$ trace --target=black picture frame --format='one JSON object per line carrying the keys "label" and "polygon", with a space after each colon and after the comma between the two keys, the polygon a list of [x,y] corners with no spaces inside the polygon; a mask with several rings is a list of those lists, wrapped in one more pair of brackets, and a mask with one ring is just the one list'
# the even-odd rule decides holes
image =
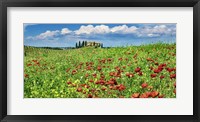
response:
{"label": "black picture frame", "polygon": [[[199,112],[200,86],[199,79],[200,75],[198,74],[200,69],[199,60],[200,62],[200,4],[199,0],[1,0],[0,5],[0,65],[0,120],[3,122],[14,122],[37,121],[70,121],[115,121],[113,120],[124,121],[147,122],[147,121],[151,122],[152,121],[165,122],[169,121],[170,122],[198,122],[200,117]],[[7,115],[7,7],[193,7],[193,115],[32,115]]]}

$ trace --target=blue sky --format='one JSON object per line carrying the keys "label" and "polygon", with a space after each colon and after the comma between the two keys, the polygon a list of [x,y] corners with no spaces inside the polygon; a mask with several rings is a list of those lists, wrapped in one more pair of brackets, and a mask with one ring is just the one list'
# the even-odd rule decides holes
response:
{"label": "blue sky", "polygon": [[167,43],[175,43],[176,41],[176,24],[33,24],[35,23],[27,24],[25,22],[24,27],[24,45],[30,46],[45,47],[74,47],[76,42],[81,41],[93,41],[102,42],[105,48],[106,47],[126,46],[129,45],[138,45],[156,43],[160,42]]}

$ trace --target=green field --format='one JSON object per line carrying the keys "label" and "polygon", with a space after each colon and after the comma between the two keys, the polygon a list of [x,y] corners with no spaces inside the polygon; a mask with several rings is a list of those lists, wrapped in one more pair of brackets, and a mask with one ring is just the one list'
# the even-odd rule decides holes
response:
{"label": "green field", "polygon": [[48,49],[29,47],[24,47],[24,97],[27,98],[176,98],[176,44],[152,44],[152,45],[109,48],[102,48],[86,47],[77,49],[59,50]]}

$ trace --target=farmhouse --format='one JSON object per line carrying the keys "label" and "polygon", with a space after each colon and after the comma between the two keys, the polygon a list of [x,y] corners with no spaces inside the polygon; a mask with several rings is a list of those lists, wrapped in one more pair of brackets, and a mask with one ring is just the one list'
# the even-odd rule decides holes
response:
{"label": "farmhouse", "polygon": [[87,42],[87,45],[85,46],[91,46],[100,47],[101,45],[101,43],[97,42],[93,41],[95,42]]}

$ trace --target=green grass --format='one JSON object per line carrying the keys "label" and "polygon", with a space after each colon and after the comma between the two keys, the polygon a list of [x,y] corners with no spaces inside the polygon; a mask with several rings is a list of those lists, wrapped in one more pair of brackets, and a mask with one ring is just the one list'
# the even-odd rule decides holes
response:
{"label": "green grass", "polygon": [[[170,75],[176,74],[176,44],[151,44],[153,45],[135,46],[111,48],[106,49],[104,48],[98,48],[88,47],[76,49],[62,50],[58,50],[46,49],[30,47],[25,47],[24,68],[24,97],[27,98],[85,98],[89,97],[108,98],[117,98],[121,97],[130,98],[135,93],[140,93],[139,97],[161,97],[163,94],[165,98],[175,98],[176,96],[175,92],[177,88],[173,85],[177,82],[175,78],[170,78]],[[159,68],[157,67],[162,64],[166,64],[166,66],[163,66],[163,70],[158,73],[154,73],[154,69]],[[112,78],[116,79],[117,84],[115,85],[105,84]],[[142,75],[139,75],[139,72],[134,72],[137,67],[141,68]],[[118,72],[119,76],[110,76],[111,72]],[[149,87],[142,88],[142,83],[147,83]],[[135,75],[129,78],[127,75],[129,72]],[[95,84],[101,79],[105,83],[99,84]],[[157,74],[156,78],[151,78],[151,74]],[[174,70],[170,72],[166,68],[174,68]],[[150,93],[154,94],[156,90],[156,96],[148,95]],[[120,84],[125,87],[120,90]],[[160,80],[160,76],[164,76],[164,78]],[[147,58],[152,59],[152,61],[148,61]],[[96,73],[96,77],[92,76]],[[89,82],[89,80],[93,80],[93,82]],[[86,66],[87,61],[89,65]],[[99,66],[101,69],[97,70]],[[108,61],[109,58],[112,61]],[[88,67],[92,69],[90,71]],[[72,73],[74,69],[74,74]],[[105,60],[105,63],[102,62]],[[92,65],[89,63],[92,62]],[[153,69],[149,68],[152,67]]]}

